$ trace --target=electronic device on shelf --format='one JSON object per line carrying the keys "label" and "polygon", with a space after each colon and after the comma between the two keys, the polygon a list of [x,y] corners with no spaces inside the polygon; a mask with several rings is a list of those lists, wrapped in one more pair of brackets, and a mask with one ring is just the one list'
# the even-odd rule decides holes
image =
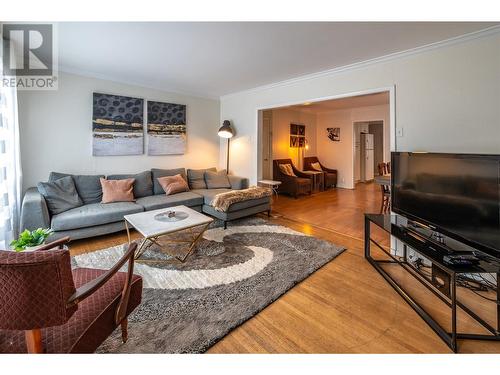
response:
{"label": "electronic device on shelf", "polygon": [[447,264],[456,265],[472,265],[477,264],[481,261],[473,254],[451,254],[443,257],[443,262]]}
{"label": "electronic device on shelf", "polygon": [[392,210],[411,221],[406,225],[401,225],[405,234],[429,245],[430,249],[438,251],[445,256],[459,252],[464,252],[472,258],[472,251],[478,250],[500,259],[500,155],[452,154],[430,153],[393,152],[391,160],[391,188]]}

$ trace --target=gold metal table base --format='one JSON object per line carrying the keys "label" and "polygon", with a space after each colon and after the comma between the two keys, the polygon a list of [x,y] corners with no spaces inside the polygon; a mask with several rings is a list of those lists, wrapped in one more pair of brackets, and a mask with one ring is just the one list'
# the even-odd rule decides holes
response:
{"label": "gold metal table base", "polygon": [[[162,263],[169,262],[171,259],[140,259],[146,250],[153,244],[157,245],[162,253],[172,257],[180,262],[184,263],[194,250],[197,243],[202,237],[204,233],[211,223],[211,222],[203,224],[173,232],[163,233],[143,238],[137,249],[134,257],[136,261],[147,263]],[[188,250],[186,254],[181,257],[169,251],[168,244],[178,244],[180,243],[184,243],[188,245]],[[183,239],[163,239],[169,236],[188,231],[191,238],[185,240]],[[131,242],[130,232],[127,220],[125,220],[125,224],[129,245]],[[198,232],[193,231],[193,228],[197,228],[201,226],[201,230]],[[160,243],[160,239],[162,239],[163,243]]]}

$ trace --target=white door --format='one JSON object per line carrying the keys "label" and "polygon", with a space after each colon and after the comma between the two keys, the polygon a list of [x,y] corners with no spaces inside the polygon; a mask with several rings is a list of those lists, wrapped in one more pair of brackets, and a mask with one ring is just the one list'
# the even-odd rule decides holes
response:
{"label": "white door", "polygon": [[272,179],[272,111],[263,111],[262,134],[262,179]]}
{"label": "white door", "polygon": [[361,143],[365,141],[362,138],[362,133],[366,133],[368,128],[368,123],[360,122],[353,123],[354,143],[354,147],[353,151],[354,155],[354,174],[354,184],[360,181],[364,181],[363,158],[363,150],[365,149],[364,144]]}
{"label": "white door", "polygon": [[360,181],[361,177],[360,176],[361,172],[360,168],[361,164],[360,159],[361,155],[361,151],[359,141],[354,147],[354,182],[356,182]]}
{"label": "white door", "polygon": [[365,159],[366,159],[364,164],[365,168],[365,181],[370,181],[374,179],[374,150],[372,149],[368,149],[366,150],[365,151]]}
{"label": "white door", "polygon": [[368,150],[373,150],[374,147],[373,136],[372,134],[366,134],[364,135],[365,145],[365,149]]}

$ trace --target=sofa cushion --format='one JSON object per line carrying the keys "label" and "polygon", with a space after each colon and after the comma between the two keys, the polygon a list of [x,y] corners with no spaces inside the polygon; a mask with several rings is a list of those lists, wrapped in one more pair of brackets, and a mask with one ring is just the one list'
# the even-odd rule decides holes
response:
{"label": "sofa cushion", "polygon": [[178,174],[179,174],[187,181],[186,175],[186,171],[184,168],[170,169],[156,169],[154,168],[151,170],[153,182],[153,189],[154,195],[165,194],[165,192],[160,184],[157,179],[161,177],[170,176],[174,176]]}
{"label": "sofa cushion", "polygon": [[310,185],[311,183],[311,179],[305,178],[298,178],[294,181],[298,184],[301,185]]}
{"label": "sofa cushion", "polygon": [[195,189],[190,191],[193,193],[198,194],[203,197],[203,203],[207,205],[211,205],[211,203],[215,195],[226,192],[231,191],[231,189]]}
{"label": "sofa cushion", "polygon": [[97,203],[101,202],[102,196],[102,191],[100,182],[100,178],[104,178],[104,175],[74,175],[56,172],[51,172],[49,176],[49,182],[52,182],[58,179],[68,176],[72,177],[77,191],[84,204]]}
{"label": "sofa cushion", "polygon": [[290,164],[279,164],[279,167],[282,173],[289,176],[294,177],[296,177],[295,173],[293,171],[292,165]]}
{"label": "sofa cushion", "polygon": [[109,180],[102,178],[100,180],[103,192],[102,201],[101,203],[126,202],[131,202],[135,201],[133,193],[134,178],[119,180]]}
{"label": "sofa cushion", "polygon": [[[228,212],[233,212],[260,205],[266,204],[270,204],[270,197],[264,197],[257,199],[251,199],[241,202],[235,203],[229,207]],[[227,192],[232,190],[230,189],[198,189],[194,190],[191,190],[191,192],[204,196],[204,204],[210,206],[211,206],[212,201],[216,195],[222,193]]]}
{"label": "sofa cushion", "polygon": [[261,198],[255,199],[251,199],[244,201],[235,203],[230,206],[227,212],[234,212],[251,208],[257,206],[266,205],[270,205],[270,197],[263,197]]}
{"label": "sofa cushion", "polygon": [[171,195],[156,195],[137,199],[136,203],[141,206],[147,211],[164,208],[180,205],[184,205],[188,207],[199,206],[203,205],[203,197],[197,194],[190,192],[184,192]]}
{"label": "sofa cushion", "polygon": [[257,205],[249,207],[245,209],[236,210],[232,211],[230,210],[226,212],[217,211],[214,207],[205,204],[202,208],[202,212],[221,220],[228,221],[237,219],[257,214],[258,213],[270,210],[270,205],[268,202],[267,204]]}
{"label": "sofa cushion", "polygon": [[84,205],[76,190],[74,182],[71,176],[68,176],[52,182],[39,182],[37,186],[39,193],[45,198],[49,210],[52,215],[58,214],[76,207]]}
{"label": "sofa cushion", "polygon": [[151,171],[145,171],[140,173],[134,174],[119,174],[106,176],[108,180],[119,180],[132,178],[135,179],[133,187],[134,198],[138,198],[153,195],[153,186],[152,175]]}
{"label": "sofa cushion", "polygon": [[228,178],[231,185],[231,189],[237,190],[244,189],[249,187],[249,182],[248,178],[241,177],[232,175],[228,175]]}
{"label": "sofa cushion", "polygon": [[319,162],[314,162],[310,164],[311,168],[315,170],[316,171],[323,171]]}
{"label": "sofa cushion", "polygon": [[199,170],[189,169],[187,171],[187,176],[190,189],[205,189],[207,188],[204,175],[206,171],[210,171],[215,172],[218,170],[214,167],[206,169],[197,169]]}
{"label": "sofa cushion", "polygon": [[226,170],[216,171],[218,172],[209,171],[205,171],[204,176],[205,180],[207,189],[230,188],[231,188],[231,186]]}
{"label": "sofa cushion", "polygon": [[99,225],[121,221],[123,220],[124,215],[136,213],[144,211],[144,208],[140,205],[130,202],[118,202],[105,204],[97,203],[86,205],[66,211],[52,217],[51,228],[56,231],[68,230]]}
{"label": "sofa cushion", "polygon": [[185,179],[179,174],[178,175],[172,176],[159,177],[157,180],[160,184],[167,195],[172,195],[178,193],[189,191],[188,185]]}

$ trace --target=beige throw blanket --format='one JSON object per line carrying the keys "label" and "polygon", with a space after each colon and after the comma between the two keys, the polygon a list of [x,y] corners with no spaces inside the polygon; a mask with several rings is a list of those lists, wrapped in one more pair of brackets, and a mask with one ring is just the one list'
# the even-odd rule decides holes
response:
{"label": "beige throw blanket", "polygon": [[247,189],[235,190],[218,194],[215,196],[211,203],[215,210],[222,212],[226,212],[232,204],[249,200],[262,198],[271,196],[272,193],[270,189],[259,187],[254,186]]}

